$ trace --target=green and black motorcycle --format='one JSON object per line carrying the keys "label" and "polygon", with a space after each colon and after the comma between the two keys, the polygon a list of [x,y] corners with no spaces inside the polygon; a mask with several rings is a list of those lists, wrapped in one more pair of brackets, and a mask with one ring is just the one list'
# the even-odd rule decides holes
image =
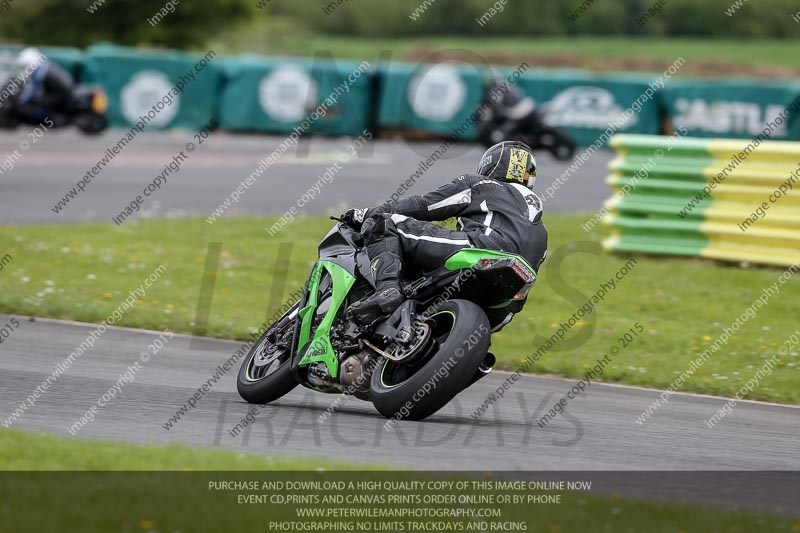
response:
{"label": "green and black motorcycle", "polygon": [[470,248],[459,251],[450,256],[442,267],[432,272],[415,271],[414,265],[405,265],[403,289],[408,299],[393,313],[367,325],[358,324],[346,313],[349,305],[374,291],[374,283],[360,233],[340,221],[319,244],[319,259],[312,268],[300,300],[261,336],[244,360],[238,376],[237,387],[242,398],[251,403],[263,404],[275,401],[300,384],[320,392],[352,395],[372,403],[386,418],[421,420],[441,409],[460,392],[491,371],[495,361],[489,349],[492,324],[490,311],[526,297],[536,278],[536,271],[520,256],[489,250]]}

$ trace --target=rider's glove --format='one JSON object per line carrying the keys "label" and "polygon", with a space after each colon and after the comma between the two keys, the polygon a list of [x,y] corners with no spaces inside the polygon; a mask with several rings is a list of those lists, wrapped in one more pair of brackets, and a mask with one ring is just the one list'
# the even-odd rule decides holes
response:
{"label": "rider's glove", "polygon": [[360,229],[364,221],[367,209],[350,209],[343,213],[340,217],[341,221],[349,225],[355,229]]}

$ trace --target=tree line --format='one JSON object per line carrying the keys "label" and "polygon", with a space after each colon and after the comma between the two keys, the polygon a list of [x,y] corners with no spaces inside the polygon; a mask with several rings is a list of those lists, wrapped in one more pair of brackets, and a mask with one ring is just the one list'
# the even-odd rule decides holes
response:
{"label": "tree line", "polygon": [[56,45],[83,46],[102,41],[133,45],[145,44],[187,48],[201,46],[227,28],[256,22],[267,25],[273,19],[304,33],[371,37],[470,36],[520,37],[611,36],[659,36],[672,37],[783,38],[800,35],[800,25],[792,18],[800,9],[794,0],[350,0],[171,0],[172,10],[161,13],[155,26],[151,23],[157,13],[167,7],[165,0],[7,0],[8,5],[0,17],[0,35],[7,39]]}

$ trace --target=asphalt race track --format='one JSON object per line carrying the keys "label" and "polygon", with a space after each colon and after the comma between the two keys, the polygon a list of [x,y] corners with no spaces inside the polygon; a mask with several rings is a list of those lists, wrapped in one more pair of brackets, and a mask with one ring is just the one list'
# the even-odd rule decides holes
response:
{"label": "asphalt race track", "polygon": [[[57,213],[51,209],[118,141],[124,130],[112,130],[98,137],[87,137],[73,131],[50,130],[33,144],[26,128],[0,134],[0,154],[11,154],[13,160],[0,160],[1,224],[68,223],[91,221],[111,222],[182,150],[186,157],[177,173],[167,176],[167,183],[145,202],[138,216],[153,217],[209,216],[286,138],[277,136],[213,134],[200,145],[192,132],[179,131],[138,135],[114,157],[66,207]],[[301,214],[338,214],[347,206],[371,206],[384,202],[440,145],[435,142],[407,142],[403,140],[376,140],[358,151],[358,157],[352,157],[324,188],[322,196],[303,207]],[[315,183],[328,167],[345,155],[351,157],[350,138],[315,138],[292,147],[253,184],[226,215],[282,215]],[[611,193],[604,181],[611,152],[597,152],[548,200],[544,209],[554,211],[595,211]],[[420,194],[433,189],[465,172],[474,171],[483,150],[479,145],[455,145],[417,181],[411,190]],[[539,153],[539,196],[569,165],[554,160],[548,153]],[[187,142],[195,143],[194,152],[186,152]],[[20,145],[26,141],[28,148],[24,151]]]}
{"label": "asphalt race track", "polygon": [[[425,422],[400,422],[386,431],[385,421],[369,403],[350,398],[327,420],[319,418],[336,398],[298,388],[278,402],[262,408],[256,406],[255,422],[233,438],[229,432],[253,408],[239,398],[235,384],[238,366],[223,375],[183,418],[166,431],[163,425],[216,371],[217,366],[239,349],[239,342],[195,338],[177,335],[141,369],[77,436],[145,443],[180,443],[266,454],[318,456],[353,462],[387,464],[426,470],[800,470],[797,444],[800,440],[800,408],[742,401],[710,431],[704,422],[722,406],[723,399],[678,393],[643,426],[634,420],[660,392],[646,389],[597,384],[567,405],[568,416],[557,417],[542,429],[533,421],[574,385],[573,380],[531,376],[522,377],[501,400],[476,423],[470,415],[506,376],[495,372],[458,396],[456,400]],[[13,424],[13,428],[63,435],[135,363],[159,333],[112,327]],[[32,321],[20,317],[21,325],[0,347],[0,410],[3,420],[85,339],[93,325],[39,319]]]}

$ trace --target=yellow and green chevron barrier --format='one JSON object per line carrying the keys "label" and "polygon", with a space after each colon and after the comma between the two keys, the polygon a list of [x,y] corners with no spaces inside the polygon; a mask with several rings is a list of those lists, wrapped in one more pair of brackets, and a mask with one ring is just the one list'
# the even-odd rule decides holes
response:
{"label": "yellow and green chevron barrier", "polygon": [[800,142],[685,138],[647,135],[617,135],[609,142],[619,155],[609,165],[611,173],[607,181],[616,194],[606,202],[606,222],[612,226],[612,234],[604,243],[606,249],[616,251],[703,257],[726,261],[785,266],[800,262],[800,189],[800,153]]}

